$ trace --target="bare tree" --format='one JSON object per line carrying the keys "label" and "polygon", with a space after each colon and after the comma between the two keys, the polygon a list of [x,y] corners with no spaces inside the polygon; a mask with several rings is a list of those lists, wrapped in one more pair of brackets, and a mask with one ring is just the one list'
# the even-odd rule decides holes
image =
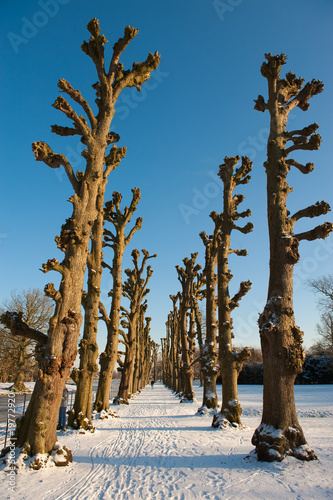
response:
{"label": "bare tree", "polygon": [[[192,309],[192,301],[195,294],[195,287],[196,289],[195,279],[201,267],[200,265],[195,263],[198,253],[193,253],[190,260],[187,258],[183,259],[184,267],[176,266],[176,268],[178,275],[178,279],[181,283],[182,289],[180,296],[179,316],[179,327],[181,343],[181,370],[183,387],[182,388],[182,400],[187,401],[194,401],[193,380],[194,376],[193,365],[193,355],[195,351],[194,334],[192,334],[192,328],[188,328],[187,311]],[[199,287],[203,286],[202,282]],[[190,322],[190,326],[194,324]]]}
{"label": "bare tree", "polygon": [[142,277],[148,259],[155,258],[156,254],[150,256],[148,250],[142,250],[143,256],[141,264],[139,262],[140,253],[136,248],[132,253],[134,268],[125,270],[127,278],[123,286],[123,296],[129,300],[129,306],[128,311],[125,307],[121,306],[121,310],[123,314],[122,326],[127,327],[127,333],[121,332],[126,349],[125,354],[125,360],[121,362],[122,372],[122,376],[117,397],[114,401],[118,404],[129,404],[129,398],[132,393],[133,374],[134,368],[137,337],[137,329],[140,316],[140,308],[143,300],[150,291],[147,286],[153,271],[149,264],[146,269],[146,278]]}
{"label": "bare tree", "polygon": [[181,361],[180,356],[181,350],[180,327],[179,328],[180,319],[179,308],[176,306],[180,298],[179,292],[177,295],[170,295],[173,305],[173,309],[170,314],[168,323],[170,330],[170,347],[171,377],[171,387],[174,392],[178,394],[181,392],[182,383],[181,382]]}
{"label": "bare tree", "polygon": [[236,224],[237,219],[249,217],[252,212],[248,209],[242,212],[238,212],[238,207],[244,199],[244,195],[238,194],[233,194],[235,188],[240,185],[247,184],[250,178],[249,174],[252,168],[252,162],[246,157],[242,157],[241,165],[235,169],[240,159],[238,155],[230,158],[225,156],[224,162],[219,169],[219,176],[223,182],[223,211],[219,216],[215,211],[210,215],[215,223],[215,229],[219,231],[218,252],[218,300],[219,346],[219,357],[222,380],[222,405],[220,413],[214,416],[212,426],[217,427],[232,424],[241,424],[240,417],[242,410],[238,400],[237,389],[237,380],[244,362],[250,355],[248,348],[244,348],[239,353],[233,346],[233,330],[231,312],[239,306],[239,302],[251,288],[251,281],[241,282],[239,290],[232,298],[229,293],[229,286],[232,276],[229,266],[229,255],[234,254],[245,257],[248,252],[244,249],[240,250],[231,248],[231,234],[234,229],[244,234],[249,233],[253,228],[253,224],[248,222],[243,228]]}
{"label": "bare tree", "polygon": [[318,304],[319,308],[325,312],[333,313],[333,275],[326,275],[328,276],[323,276],[319,278],[308,281],[308,286],[317,294],[318,298]]}
{"label": "bare tree", "polygon": [[216,314],[217,304],[216,289],[217,279],[216,270],[218,251],[218,235],[219,229],[216,228],[213,235],[209,236],[204,232],[199,234],[205,246],[205,266],[203,272],[206,279],[206,291],[205,295],[206,301],[206,337],[201,350],[201,368],[203,376],[203,399],[202,406],[198,411],[205,414],[206,409],[215,409],[218,405],[218,400],[216,388],[216,381],[219,373],[217,336],[217,319]]}
{"label": "bare tree", "polygon": [[[18,336],[13,336],[8,328],[0,328],[0,336],[2,349],[1,361],[2,369],[6,364],[7,359],[7,368],[10,372],[10,378],[14,382],[11,391],[18,392],[27,390],[24,384],[28,374],[36,367],[35,350],[37,342],[31,339]],[[22,320],[30,327],[45,333],[47,331],[48,323],[52,315],[54,308],[53,301],[44,295],[42,291],[38,289],[29,289],[18,293],[12,290],[10,300],[4,301],[0,310],[0,314],[3,314],[5,310],[10,310],[22,315]]]}
{"label": "bare tree", "polygon": [[316,132],[319,125],[315,123],[300,130],[287,131],[286,126],[289,113],[297,107],[305,112],[309,107],[309,98],[323,91],[323,84],[319,81],[313,80],[303,86],[304,80],[289,72],[285,78],[280,78],[281,67],[285,64],[287,57],[283,54],[274,56],[265,53],[266,60],[261,67],[261,73],[268,81],[268,102],[260,95],[256,101],[255,109],[263,112],[268,109],[270,116],[270,131],[267,147],[267,160],[264,164],[267,176],[267,207],[270,249],[270,271],[267,301],[264,309],[259,318],[259,325],[264,368],[263,412],[260,426],[256,430],[252,439],[259,460],[270,461],[282,460],[287,454],[303,460],[311,460],[316,458],[315,452],[307,445],[303,431],[297,419],[294,396],[294,382],[297,374],[301,372],[305,354],[302,347],[303,332],[295,323],[293,304],[293,268],[300,258],[298,249],[300,241],[327,237],[333,229],[333,224],[325,223],[302,233],[294,233],[295,223],[302,218],[319,216],[327,213],[331,209],[325,201],[318,202],[291,215],[287,209],[287,196],[292,190],[287,181],[287,175],[292,165],[305,175],[315,169],[312,163],[302,164],[293,159],[287,159],[290,153],[299,150],[317,150],[322,139]]}
{"label": "bare tree", "polygon": [[308,281],[309,287],[318,295],[318,306],[323,311],[320,322],[316,326],[317,332],[320,338],[314,345],[309,348],[308,352],[312,354],[320,354],[333,355],[333,275],[323,276],[323,277]]}
{"label": "bare tree", "polygon": [[135,232],[142,227],[142,218],[137,218],[135,224],[126,236],[125,229],[137,207],[141,194],[138,188],[132,189],[132,200],[129,207],[125,207],[124,212],[120,208],[120,204],[122,200],[122,195],[118,192],[113,192],[113,201],[106,203],[105,214],[105,222],[110,222],[113,226],[113,230],[105,228],[104,233],[104,246],[112,249],[114,254],[111,266],[104,261],[102,264],[104,268],[109,269],[113,279],[112,291],[110,292],[111,300],[111,306],[109,315],[107,314],[105,306],[100,301],[99,308],[101,316],[107,327],[107,341],[105,350],[100,356],[100,374],[94,407],[96,411],[107,410],[109,406],[110,391],[112,380],[112,376],[118,357],[119,324],[122,290],[122,261],[125,250]]}
{"label": "bare tree", "polygon": [[[94,376],[98,370],[97,359],[98,355],[97,334],[97,329],[100,298],[100,289],[102,274],[104,219],[104,213],[103,206],[107,177],[105,177],[100,185],[96,203],[98,214],[92,228],[91,241],[91,246],[87,261],[88,280],[87,291],[82,293],[82,305],[84,309],[84,324],[83,337],[79,345],[80,364],[78,369],[74,368],[71,377],[77,383],[74,405],[68,416],[68,424],[74,428],[80,428],[94,430],[91,419],[92,399],[92,395]],[[110,160],[110,166],[114,169],[118,166],[122,158],[125,156],[126,148],[120,148],[112,147],[113,156]]]}
{"label": "bare tree", "polygon": [[[82,108],[89,121],[83,116],[77,113],[63,96],[58,97],[53,106],[65,114],[73,124],[73,127],[52,126],[52,131],[61,136],[79,136],[86,147],[81,154],[86,160],[85,172],[74,172],[70,163],[64,155],[54,153],[48,144],[41,142],[33,143],[33,149],[37,161],[42,161],[51,168],[59,168],[63,166],[74,191],[69,201],[73,204],[73,214],[62,227],[60,236],[56,237],[57,246],[66,254],[60,264],[57,259],[50,259],[43,267],[43,272],[56,271],[60,273],[61,279],[59,290],[55,288],[53,282],[45,286],[45,293],[55,301],[55,312],[50,322],[47,336],[28,327],[16,313],[10,312],[2,316],[2,320],[13,333],[36,338],[39,344],[43,346],[39,362],[39,371],[34,391],[25,415],[18,423],[16,435],[17,443],[28,455],[33,456],[38,453],[50,453],[57,439],[56,432],[58,413],[64,386],[77,354],[77,344],[82,321],[81,312],[82,293],[92,227],[98,215],[97,200],[102,183],[113,168],[114,147],[107,153],[108,146],[114,142],[114,134],[109,130],[115,111],[115,104],[122,90],[127,87],[134,87],[140,90],[142,84],[150,77],[150,73],[159,65],[159,54],[150,54],[144,63],[134,63],[131,70],[125,70],[119,60],[122,53],[129,43],[137,34],[139,30],[129,27],[125,28],[124,36],[114,45],[109,69],[106,68],[104,54],[105,36],[101,34],[98,19],[92,19],[88,24],[88,29],[91,35],[90,40],[82,44],[82,49],[92,60],[97,70],[98,82],[93,85],[97,96],[96,102],[98,109],[96,116],[79,91],[74,89],[66,80],[61,79],[58,84],[61,91],[66,94],[78,105]],[[71,454],[64,449],[67,459],[71,461]]]}

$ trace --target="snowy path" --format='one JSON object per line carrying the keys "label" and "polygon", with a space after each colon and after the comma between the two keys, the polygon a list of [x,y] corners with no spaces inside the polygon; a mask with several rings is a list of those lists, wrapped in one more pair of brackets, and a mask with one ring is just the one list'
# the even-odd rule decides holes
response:
{"label": "snowy path", "polygon": [[[91,435],[81,435],[71,431],[63,431],[58,440],[72,449],[75,463],[65,469],[54,468],[33,472],[25,472],[17,476],[16,492],[5,497],[23,500],[75,500],[104,500],[173,499],[177,500],[208,499],[327,499],[333,497],[333,482],[331,478],[333,448],[324,437],[323,432],[332,434],[333,410],[331,404],[325,405],[327,418],[305,418],[302,424],[310,443],[319,455],[321,460],[310,463],[304,463],[292,458],[286,458],[283,462],[271,464],[257,462],[254,456],[247,457],[252,448],[250,441],[254,429],[260,420],[260,394],[256,388],[251,388],[254,397],[241,401],[244,409],[243,423],[248,427],[243,430],[215,430],[210,427],[211,416],[194,416],[199,403],[180,404],[179,399],[161,384],[156,384],[153,390],[149,386],[126,406],[116,407],[119,419],[95,420],[96,432]],[[196,388],[197,397],[200,401],[202,389]],[[313,413],[312,407],[306,406],[308,411]]]}

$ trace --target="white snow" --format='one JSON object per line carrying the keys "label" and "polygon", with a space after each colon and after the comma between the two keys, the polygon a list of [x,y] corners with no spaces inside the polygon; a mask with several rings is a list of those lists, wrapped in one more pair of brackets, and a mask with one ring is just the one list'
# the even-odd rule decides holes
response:
{"label": "white snow", "polygon": [[[295,391],[299,420],[309,444],[315,451],[319,459],[311,462],[305,462],[289,456],[281,462],[258,462],[252,451],[251,438],[256,427],[260,424],[262,400],[262,386],[239,386],[239,400],[243,410],[242,421],[246,428],[213,429],[211,425],[212,415],[196,415],[199,403],[179,404],[179,399],[160,383],[156,383],[153,389],[147,387],[127,405],[113,407],[120,418],[94,419],[96,432],[83,434],[69,430],[58,432],[58,442],[72,450],[74,462],[70,466],[48,468],[37,471],[23,470],[14,477],[15,492],[8,490],[12,487],[13,477],[0,472],[1,499],[22,500],[140,500],[241,499],[289,500],[331,499],[333,495],[333,444],[332,440],[333,422],[333,395],[332,386],[296,386]],[[195,394],[198,402],[202,402],[202,389],[195,385]],[[217,394],[221,399],[221,385]]]}

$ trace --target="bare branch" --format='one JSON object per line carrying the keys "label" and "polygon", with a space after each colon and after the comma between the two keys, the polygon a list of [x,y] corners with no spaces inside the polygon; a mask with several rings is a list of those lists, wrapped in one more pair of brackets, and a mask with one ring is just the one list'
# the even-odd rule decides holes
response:
{"label": "bare branch", "polygon": [[150,77],[151,72],[157,68],[160,61],[160,56],[156,51],[155,54],[150,53],[145,61],[141,63],[133,63],[132,70],[124,72],[120,74],[118,79],[116,79],[113,85],[114,90],[113,97],[113,101],[116,101],[120,93],[124,88],[129,87],[135,87],[139,91],[141,91],[141,85],[147,81]]}
{"label": "bare branch", "polygon": [[303,240],[312,241],[316,239],[325,239],[333,230],[333,223],[331,223],[327,222],[321,225],[320,225],[309,231],[293,235],[300,241]]}
{"label": "bare branch", "polygon": [[39,331],[29,327],[26,323],[22,321],[23,312],[12,312],[8,311],[1,315],[0,319],[2,324],[3,324],[10,330],[13,335],[17,335],[26,338],[31,339],[37,342],[42,345],[46,344],[48,337],[47,335]]}
{"label": "bare branch", "polygon": [[120,56],[131,40],[133,40],[140,30],[129,26],[124,27],[124,36],[117,41],[114,45],[113,50],[113,55],[111,59],[109,71],[108,75],[110,82],[119,69],[118,64]]}
{"label": "bare branch", "polygon": [[307,83],[294,99],[291,100],[286,107],[288,112],[296,106],[305,111],[310,108],[309,100],[311,97],[322,92],[324,86],[322,82],[318,80],[313,80]]}
{"label": "bare branch", "polygon": [[71,84],[64,79],[60,79],[58,83],[58,87],[63,91],[67,93],[74,101],[81,105],[88,117],[90,122],[92,131],[96,131],[97,121],[88,103],[82,96],[80,91],[74,89]]}
{"label": "bare branch", "polygon": [[291,152],[295,150],[318,150],[320,146],[321,142],[321,136],[318,134],[314,134],[310,136],[309,140],[305,137],[302,136],[298,138],[298,140],[294,139],[294,145],[289,147],[285,149],[284,154],[286,158],[290,153]]}
{"label": "bare branch", "polygon": [[301,164],[293,159],[290,159],[286,160],[286,163],[291,166],[295,166],[301,173],[306,174],[307,174],[313,171],[314,170],[314,166],[313,163],[308,162],[305,166]]}
{"label": "bare branch", "polygon": [[118,148],[114,145],[113,145],[108,155],[105,156],[105,161],[106,167],[104,173],[104,178],[107,178],[111,171],[112,171],[120,164],[121,160],[125,157],[127,150],[127,148],[125,147]]}
{"label": "bare branch", "polygon": [[323,201],[319,202],[318,200],[314,205],[309,206],[295,213],[291,218],[291,219],[295,221],[295,222],[301,218],[307,217],[311,218],[327,214],[330,210],[330,206],[327,202]]}
{"label": "bare branch", "polygon": [[101,314],[101,318],[105,323],[107,326],[110,322],[110,319],[107,312],[105,307],[103,303],[100,301],[98,306],[100,314]]}
{"label": "bare branch", "polygon": [[55,100],[52,106],[56,109],[62,111],[69,119],[73,121],[75,129],[77,129],[80,135],[87,139],[91,135],[91,131],[84,117],[82,116],[78,116],[77,114],[70,105],[64,97],[60,96]]}
{"label": "bare branch", "polygon": [[267,108],[268,110],[268,105],[265,101],[263,97],[264,96],[259,95],[258,96],[257,100],[254,100],[255,104],[254,109],[259,111],[264,112]]}
{"label": "bare branch", "polygon": [[97,72],[99,79],[100,86],[102,93],[106,92],[107,88],[107,76],[105,71],[104,56],[104,44],[108,42],[105,36],[100,34],[99,22],[95,17],[88,22],[87,28],[91,35],[89,42],[84,41],[81,47],[82,51],[90,57],[93,61],[96,67]]}
{"label": "bare branch", "polygon": [[252,284],[250,280],[248,280],[248,281],[240,283],[240,288],[239,290],[230,301],[229,306],[232,311],[234,308],[239,306],[239,302],[243,296],[245,296],[250,289]]}
{"label": "bare branch", "polygon": [[76,193],[80,192],[79,191],[79,183],[73,171],[72,167],[70,163],[64,155],[54,153],[51,149],[46,143],[41,141],[32,143],[32,149],[35,155],[35,159],[38,161],[43,161],[47,165],[52,168],[56,169],[63,165],[67,175]]}
{"label": "bare branch", "polygon": [[47,263],[43,263],[42,266],[42,272],[46,273],[50,271],[56,271],[63,275],[65,274],[66,270],[63,265],[59,264],[58,260],[55,258],[51,259],[48,259]]}
{"label": "bare branch", "polygon": [[250,222],[243,227],[240,227],[234,224],[233,223],[233,228],[239,231],[244,234],[246,234],[252,231],[254,226],[252,226],[254,225]]}

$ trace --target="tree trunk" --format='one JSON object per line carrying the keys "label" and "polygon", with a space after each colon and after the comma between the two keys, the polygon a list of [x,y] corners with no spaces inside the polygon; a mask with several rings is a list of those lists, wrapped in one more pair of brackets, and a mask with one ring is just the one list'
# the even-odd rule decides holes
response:
{"label": "tree trunk", "polygon": [[127,321],[123,320],[123,324],[128,327],[128,333],[123,335],[126,348],[125,359],[122,368],[122,375],[118,395],[115,401],[118,404],[129,403],[128,398],[131,396],[133,388],[133,376],[135,361],[137,340],[137,333],[140,326],[140,311],[146,308],[146,301],[142,304],[143,299],[149,292],[147,285],[153,272],[151,266],[147,266],[147,272],[146,279],[141,278],[147,260],[156,257],[156,255],[149,256],[148,250],[142,250],[144,256],[142,260],[141,266],[139,266],[139,257],[140,253],[136,248],[132,253],[134,269],[126,269],[125,272],[128,277],[123,286],[123,296],[130,300],[130,307],[129,312],[122,306],[123,316]]}
{"label": "tree trunk", "polygon": [[215,221],[215,230],[220,229],[218,249],[218,310],[219,332],[219,352],[220,370],[222,378],[222,405],[220,413],[214,416],[212,426],[216,427],[228,425],[241,425],[240,417],[242,410],[238,400],[237,381],[244,359],[250,355],[247,348],[239,353],[235,351],[232,344],[233,334],[231,311],[238,306],[239,301],[251,287],[251,282],[241,282],[240,291],[231,299],[229,293],[229,284],[232,278],[232,274],[228,267],[230,254],[246,255],[246,250],[232,250],[230,246],[232,230],[236,229],[246,234],[252,230],[253,225],[249,223],[243,227],[236,226],[235,221],[252,213],[248,210],[239,214],[237,207],[244,200],[244,195],[233,195],[234,188],[240,184],[246,184],[250,179],[249,175],[252,165],[248,158],[242,156],[242,165],[233,171],[240,158],[236,156],[231,158],[225,157],[225,163],[220,166],[219,175],[223,182],[223,213],[219,216],[213,212],[212,217]]}
{"label": "tree trunk", "polygon": [[[128,341],[126,347],[126,351],[125,358],[122,370],[122,375],[120,384],[118,394],[115,400],[115,404],[129,404],[129,398],[132,394],[131,390],[132,378],[134,369],[135,355],[136,343],[135,332],[136,328],[130,325],[128,332]],[[134,322],[136,319],[134,316]]]}
{"label": "tree trunk", "polygon": [[187,309],[184,303],[180,305],[180,325],[181,347],[181,366],[183,387],[182,388],[182,400],[189,401],[193,401],[194,397],[193,385],[194,371],[190,364],[190,360],[188,340],[187,331]]}
{"label": "tree trunk", "polygon": [[24,383],[24,378],[26,370],[27,358],[26,360],[27,354],[27,350],[28,340],[24,340],[23,342],[18,345],[18,350],[17,369],[17,373],[15,377],[13,386],[11,388],[11,392],[23,392],[27,390],[27,389]]}
{"label": "tree trunk", "polygon": [[[264,367],[264,392],[262,420],[252,439],[259,460],[272,461],[281,460],[288,454],[307,461],[317,457],[307,444],[301,427],[297,419],[294,396],[294,382],[297,374],[301,372],[304,359],[302,344],[303,333],[295,323],[293,307],[293,266],[299,261],[298,244],[301,239],[311,240],[325,237],[333,230],[333,225],[327,223],[305,233],[293,235],[293,228],[296,221],[303,217],[312,217],[324,214],[329,210],[329,206],[324,202],[317,203],[290,216],[286,204],[288,194],[292,191],[287,182],[287,174],[291,166],[296,166],[303,174],[313,171],[313,164],[302,165],[294,160],[285,160],[291,151],[299,149],[318,149],[321,137],[314,133],[319,125],[314,124],[301,130],[286,132],[286,125],[289,112],[297,106],[304,110],[308,109],[310,97],[322,91],[322,83],[314,80],[302,89],[303,79],[297,79],[292,73],[288,73],[285,79],[279,80],[280,69],[285,62],[285,55],[273,56],[266,54],[267,63],[262,64],[261,73],[268,81],[269,98],[267,104],[260,95],[254,108],[260,111],[269,110],[271,119],[265,166],[267,177],[267,200],[270,252],[270,272],[267,302],[259,320],[259,325]],[[292,141],[293,145],[286,149],[287,141]]]}
{"label": "tree trunk", "polygon": [[98,314],[100,295],[100,288],[102,273],[102,256],[103,218],[103,207],[106,182],[103,182],[99,189],[96,206],[97,208],[97,217],[94,223],[91,238],[91,250],[88,256],[87,264],[88,270],[88,292],[83,294],[82,301],[85,313],[84,324],[83,338],[80,343],[79,351],[80,357],[80,363],[78,373],[77,387],[73,409],[69,412],[68,424],[74,428],[80,428],[92,430],[93,426],[91,419],[92,401],[92,393],[94,376],[98,369],[96,361],[98,356],[97,333]]}
{"label": "tree trunk", "polygon": [[217,343],[217,326],[216,309],[217,305],[216,296],[216,276],[215,271],[217,260],[217,236],[216,231],[213,237],[208,238],[204,231],[200,235],[205,246],[205,263],[204,274],[206,278],[206,338],[202,348],[201,359],[201,363],[203,379],[203,400],[202,407],[198,410],[204,413],[205,409],[214,409],[218,407],[218,400],[216,388],[216,381],[219,373]]}
{"label": "tree trunk", "polygon": [[[53,125],[51,130],[60,136],[80,135],[86,148],[81,154],[86,160],[86,171],[74,173],[72,166],[64,155],[54,153],[46,143],[38,142],[33,144],[33,150],[37,161],[42,161],[52,168],[63,166],[74,190],[74,194],[69,200],[73,205],[73,214],[62,227],[61,235],[56,238],[57,246],[66,254],[61,264],[55,258],[42,265],[45,273],[51,270],[58,271],[62,277],[59,290],[55,290],[53,283],[46,285],[44,292],[56,302],[55,312],[50,321],[48,335],[43,347],[39,349],[39,368],[35,388],[26,413],[19,422],[16,435],[18,447],[23,447],[30,456],[40,453],[50,453],[56,441],[56,429],[61,398],[66,381],[77,354],[77,345],[82,321],[81,310],[81,303],[91,230],[97,216],[96,202],[100,187],[111,171],[114,149],[106,155],[106,149],[113,141],[114,135],[109,132],[116,101],[123,88],[134,85],[138,88],[149,78],[150,74],[159,64],[159,54],[150,54],[144,63],[133,65],[132,70],[124,73],[118,59],[122,52],[139,31],[126,26],[124,36],[114,46],[109,72],[105,68],[104,51],[105,37],[101,35],[98,20],[93,18],[87,25],[91,35],[89,42],[83,42],[82,50],[91,57],[96,67],[99,79],[98,83],[94,85],[97,95],[98,115],[94,115],[83,95],[63,79],[58,82],[59,88],[83,108],[90,122],[90,127],[84,116],[79,116],[62,96],[58,97],[53,106],[63,112],[74,123],[74,128]],[[10,322],[14,329],[21,328],[24,336],[24,327],[18,324],[14,317]]]}
{"label": "tree trunk", "polygon": [[107,341],[105,350],[100,356],[100,374],[94,407],[95,411],[107,410],[109,407],[110,393],[113,373],[115,368],[118,356],[119,332],[119,325],[122,290],[122,261],[125,249],[135,232],[141,228],[142,219],[138,218],[134,226],[126,237],[125,230],[126,226],[130,221],[140,199],[140,191],[137,187],[132,190],[133,196],[129,208],[125,208],[124,213],[120,209],[121,195],[117,192],[113,192],[113,201],[106,204],[105,215],[105,220],[112,223],[115,229],[115,234],[108,230],[105,230],[105,237],[104,246],[113,248],[114,255],[111,267],[104,262],[103,266],[109,268],[113,279],[111,309],[108,317],[104,306],[100,303],[100,311],[107,328]]}

